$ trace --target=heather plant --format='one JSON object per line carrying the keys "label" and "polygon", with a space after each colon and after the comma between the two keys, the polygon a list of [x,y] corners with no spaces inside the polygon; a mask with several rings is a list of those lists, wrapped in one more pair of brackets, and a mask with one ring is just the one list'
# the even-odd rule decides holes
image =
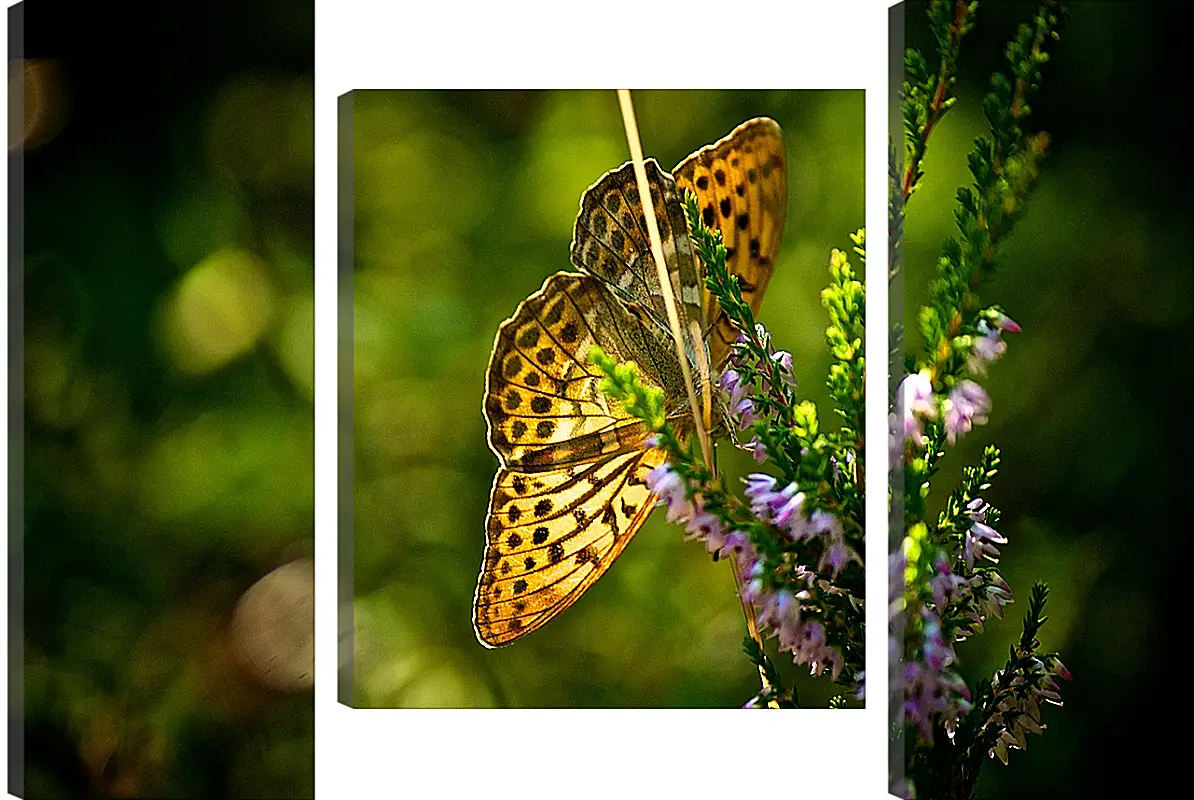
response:
{"label": "heather plant", "polygon": [[[1000,532],[1001,512],[984,499],[999,471],[1000,449],[989,444],[948,495],[937,479],[941,465],[962,438],[987,422],[993,406],[984,386],[991,366],[1008,351],[1003,335],[1022,330],[999,305],[984,305],[979,294],[997,268],[1001,245],[1010,235],[1038,181],[1049,136],[1027,131],[1032,101],[1040,87],[1047,47],[1057,40],[1066,11],[1057,1],[1044,0],[1006,48],[1007,70],[994,73],[982,106],[990,130],[975,140],[967,162],[974,183],[958,190],[954,215],[958,233],[944,240],[928,299],[917,316],[923,347],[908,350],[891,374],[901,376],[890,400],[890,456],[892,461],[890,587],[891,791],[905,798],[972,798],[981,766],[996,757],[1006,765],[1010,749],[1025,749],[1027,734],[1043,732],[1042,706],[1061,704],[1057,677],[1071,677],[1056,653],[1042,652],[1039,638],[1049,589],[1041,582],[1031,587],[1021,636],[995,674],[969,686],[959,673],[959,645],[984,630],[1013,600],[1012,589],[998,571],[1001,549],[1009,540]],[[938,66],[934,72],[919,51],[907,50],[902,98],[904,148],[892,150],[889,230],[893,278],[901,270],[905,206],[924,180],[924,158],[930,136],[953,105],[956,69],[963,38],[974,26],[978,2],[933,0],[927,13],[937,46]],[[893,329],[893,359],[903,348],[903,331]]]}
{"label": "heather plant", "polygon": [[[834,248],[829,259],[830,282],[820,297],[829,319],[825,339],[832,356],[827,382],[837,426],[824,426],[816,404],[800,397],[790,352],[778,349],[741,296],[738,277],[728,273],[721,233],[704,225],[695,199],[690,193],[685,202],[693,245],[706,268],[706,287],[740,332],[725,369],[715,377],[720,416],[712,430],[718,438],[752,454],[758,465],[769,467],[737,481],[727,480],[665,413],[662,392],[641,382],[634,363],[620,364],[595,347],[588,356],[606,375],[601,390],[649,425],[668,459],[647,476],[647,483],[667,509],[667,519],[684,527],[688,539],[701,543],[715,560],[730,560],[748,621],[744,650],[759,672],[762,689],[745,703],[749,707],[796,707],[798,703],[794,687],[786,685],[773,659],[781,655],[840,685],[841,691],[830,703],[836,707],[864,697],[864,352],[865,289],[847,254]],[[865,263],[864,230],[851,235],[856,255]]]}

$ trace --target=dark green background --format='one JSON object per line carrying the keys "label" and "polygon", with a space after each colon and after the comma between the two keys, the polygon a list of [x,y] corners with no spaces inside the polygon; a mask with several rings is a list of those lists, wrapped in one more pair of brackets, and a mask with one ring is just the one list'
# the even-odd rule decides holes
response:
{"label": "dark green background", "polygon": [[[260,680],[233,655],[238,640],[257,652],[269,647],[258,618],[244,638],[233,630],[234,608],[246,590],[277,567],[313,554],[313,3],[304,2],[207,3],[202,9],[35,1],[10,12],[15,37],[23,14],[25,58],[54,59],[61,79],[45,87],[44,99],[65,113],[57,135],[24,153],[24,255],[12,266],[14,302],[24,301],[24,398],[12,398],[26,447],[12,465],[24,478],[24,528],[10,531],[24,543],[24,618],[10,618],[14,635],[24,631],[25,797],[304,797],[313,794],[313,700],[311,690],[279,691]],[[283,612],[310,588],[300,580],[274,598]]]}
{"label": "dark green background", "polygon": [[[1189,165],[1189,27],[1178,3],[1072,2],[1070,21],[1046,69],[1029,127],[1053,135],[1039,190],[1001,255],[999,275],[980,293],[984,304],[1001,303],[1024,332],[1005,336],[1009,351],[983,382],[994,401],[990,424],[966,435],[938,481],[938,492],[955,484],[962,463],[973,463],[984,444],[995,443],[1003,449],[1003,468],[987,498],[1005,511],[1001,529],[1009,538],[1000,567],[1018,599],[1005,620],[957,651],[970,681],[998,669],[1018,631],[1032,581],[1043,578],[1052,589],[1042,647],[1060,653],[1075,679],[1062,685],[1065,708],[1045,708],[1046,734],[1029,737],[1027,752],[1013,751],[1008,768],[995,761],[984,768],[978,797],[1097,796],[1139,785],[1151,775],[1180,774],[1166,758],[1182,672],[1168,643],[1181,632],[1172,625],[1183,583],[1191,476],[1192,210]],[[979,102],[1018,22],[1029,20],[1033,3],[979,3],[977,29],[963,40],[957,105],[932,136],[925,164],[926,182],[908,205],[906,324],[913,325],[944,237],[953,232],[952,201],[957,187],[970,183],[964,156],[984,125]],[[907,44],[929,55],[933,45],[921,3],[907,6]]]}
{"label": "dark green background", "polygon": [[[540,630],[502,650],[488,651],[475,640],[469,616],[484,543],[484,516],[497,460],[488,448],[481,410],[485,372],[497,327],[550,273],[570,269],[568,249],[582,192],[629,157],[615,92],[354,92],[351,113],[353,200],[354,512],[355,700],[365,706],[668,707],[741,706],[757,689],[757,677],[740,649],[745,630],[728,566],[712,563],[700,545],[683,541],[683,532],[655,515],[608,573],[574,606]],[[863,95],[862,91],[756,92],[642,91],[634,95],[644,151],[667,169],[752,116],[771,115],[783,126],[789,158],[790,202],[784,241],[761,317],[781,348],[791,349],[804,394],[823,401],[827,356],[819,291],[827,284],[830,249],[851,247],[848,234],[863,226]],[[833,685],[802,682],[802,703],[824,706]],[[754,462],[722,447],[722,464],[737,471]]]}

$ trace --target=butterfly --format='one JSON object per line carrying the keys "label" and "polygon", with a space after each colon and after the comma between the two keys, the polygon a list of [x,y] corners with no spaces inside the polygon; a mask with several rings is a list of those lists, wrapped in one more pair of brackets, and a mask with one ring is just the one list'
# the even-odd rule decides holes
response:
{"label": "butterfly", "polygon": [[[652,512],[657,499],[644,482],[648,472],[666,461],[665,452],[648,444],[650,430],[600,391],[601,371],[586,360],[593,344],[620,361],[635,361],[641,383],[663,390],[667,414],[680,434],[692,427],[687,395],[646,230],[646,220],[631,162],[605,175],[584,193],[571,244],[571,263],[580,271],[554,273],[499,326],[488,369],[483,407],[490,447],[499,460],[486,516],[486,545],[474,600],[473,623],[478,640],[487,647],[503,646],[537,629],[569,607],[608,570]],[[756,118],[743,123],[722,139],[693,153],[668,174],[651,158],[644,163],[668,273],[684,330],[696,321],[701,339],[686,341],[687,357],[696,366],[699,346],[713,374],[719,373],[739,332],[704,287],[704,266],[694,251],[683,206],[684,191],[695,193],[704,225],[721,230],[730,274],[737,275],[742,296],[757,314],[773,270],[787,210],[786,158],[780,127],[772,119]]]}

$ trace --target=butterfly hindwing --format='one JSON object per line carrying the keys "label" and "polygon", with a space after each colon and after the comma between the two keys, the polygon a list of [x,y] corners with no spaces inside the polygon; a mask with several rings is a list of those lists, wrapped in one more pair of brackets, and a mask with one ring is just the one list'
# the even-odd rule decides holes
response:
{"label": "butterfly hindwing", "polygon": [[[787,165],[781,129],[772,119],[756,118],[740,125],[722,140],[698,150],[679,164],[673,171],[677,185],[695,193],[705,226],[720,229],[727,252],[727,267],[730,274],[738,276],[742,297],[757,315],[773,270],[786,217],[787,203]],[[711,327],[709,345],[712,365],[717,368],[723,363],[738,333],[711,295],[706,295],[705,317]]]}
{"label": "butterfly hindwing", "polygon": [[495,478],[487,521],[487,545],[474,603],[473,623],[480,641],[490,647],[503,645],[542,626],[577,600],[610,566],[648,517],[657,499],[642,481],[648,471],[664,461],[664,453],[656,448],[615,455],[576,466],[545,472],[524,473],[501,468]]}
{"label": "butterfly hindwing", "polygon": [[[668,328],[667,314],[656,266],[651,250],[644,213],[632,164],[628,163],[607,173],[583,194],[571,249],[571,260],[576,267],[601,279],[620,299],[643,306],[661,328]],[[653,158],[644,163],[665,259],[682,323],[692,318],[704,327],[703,267],[695,254],[687,230],[681,195],[672,176],[662,170]]]}

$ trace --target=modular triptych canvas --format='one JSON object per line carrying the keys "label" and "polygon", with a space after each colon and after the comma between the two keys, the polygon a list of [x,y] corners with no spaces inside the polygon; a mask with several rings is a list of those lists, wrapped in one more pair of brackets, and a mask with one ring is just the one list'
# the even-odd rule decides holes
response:
{"label": "modular triptych canvas", "polygon": [[[1176,6],[1085,2],[856,2],[837,9],[773,8],[774,30],[739,29],[732,13],[695,49],[684,8],[659,39],[650,9],[605,34],[617,14],[540,29],[443,9],[272,0],[162,9],[25,0],[8,8],[8,792],[25,798],[269,798],[607,793],[719,796],[749,781],[763,791],[938,800],[1143,793],[1170,762],[1163,740],[1141,737],[1165,705],[1147,694],[1173,674],[1171,609],[1191,438],[1191,185],[1186,168],[1188,62]],[[553,37],[569,31],[594,73],[574,73]]]}

